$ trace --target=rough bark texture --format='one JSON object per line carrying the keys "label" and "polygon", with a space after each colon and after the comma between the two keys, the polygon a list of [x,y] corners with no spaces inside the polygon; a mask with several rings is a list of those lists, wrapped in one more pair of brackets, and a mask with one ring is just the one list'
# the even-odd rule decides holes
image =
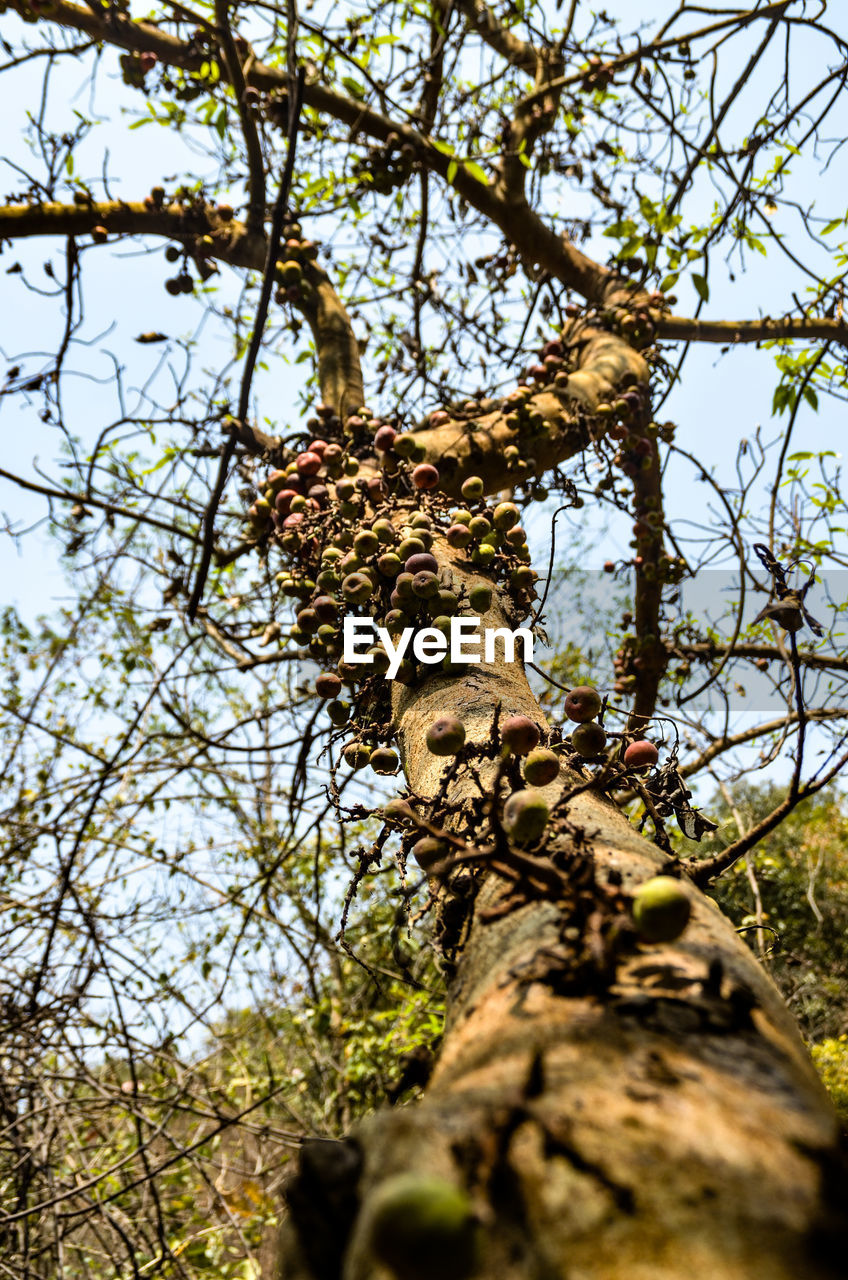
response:
{"label": "rough bark texture", "polygon": [[[483,868],[452,988],[445,1039],[426,1096],[419,1104],[383,1111],[358,1126],[349,1144],[328,1144],[316,1175],[313,1154],[293,1188],[293,1216],[284,1229],[278,1277],[372,1280],[389,1276],[370,1250],[373,1193],[387,1177],[405,1170],[434,1174],[467,1190],[481,1220],[480,1276],[519,1280],[691,1280],[821,1280],[843,1274],[845,1181],[837,1121],[791,1018],[773,985],[718,909],[692,886],[693,920],[675,944],[631,946],[610,984],[586,982],[580,958],[587,942],[567,903],[516,895],[509,913],[487,921],[486,912],[502,904],[506,881]],[[418,797],[436,794],[444,764],[424,747],[425,730],[439,714],[458,714],[472,742],[486,742],[498,703],[502,714],[524,713],[545,724],[520,665],[499,663],[460,679],[431,679],[418,689],[399,688],[394,703],[407,778]],[[666,858],[602,795],[584,790],[569,803],[565,820],[554,824],[542,857],[560,866],[588,851],[601,886],[620,877],[625,892],[669,866]],[[582,780],[565,769],[545,791],[553,800]],[[319,1222],[333,1223],[334,1248],[316,1252]],[[488,626],[512,626],[497,598],[484,621]],[[492,761],[480,773],[493,785],[498,766]],[[465,578],[468,571],[455,562],[450,572]]]}

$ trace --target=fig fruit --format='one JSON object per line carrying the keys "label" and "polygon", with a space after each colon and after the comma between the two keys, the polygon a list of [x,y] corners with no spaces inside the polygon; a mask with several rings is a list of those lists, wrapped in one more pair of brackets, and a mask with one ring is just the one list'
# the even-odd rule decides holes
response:
{"label": "fig fruit", "polygon": [[559,776],[560,766],[560,759],[554,752],[546,748],[537,748],[529,752],[526,756],[523,767],[523,775],[528,784],[535,787],[545,786],[552,782]]}
{"label": "fig fruit", "polygon": [[566,697],[564,705],[565,714],[571,720],[578,723],[584,723],[594,719],[601,709],[602,701],[600,696],[595,689],[589,686],[577,686],[570,691]]}
{"label": "fig fruit", "polygon": [[466,1193],[452,1183],[432,1175],[411,1172],[394,1175],[382,1182],[373,1194],[370,1207],[370,1247],[376,1259],[387,1267],[398,1280],[423,1280],[438,1276],[440,1280],[467,1280],[477,1268],[479,1244],[477,1223]]}
{"label": "fig fruit", "polygon": [[414,575],[422,571],[428,571],[435,574],[438,570],[438,563],[434,556],[427,552],[415,553],[407,558],[403,566],[405,571]]}
{"label": "fig fruit", "polygon": [[506,717],[500,724],[500,733],[502,742],[515,755],[527,755],[538,743],[541,735],[539,728],[533,720],[523,714]]}
{"label": "fig fruit", "polygon": [[691,902],[680,881],[668,876],[657,876],[640,885],[634,897],[632,911],[635,925],[641,937],[647,942],[666,942],[675,940],[687,925],[691,912]]}
{"label": "fig fruit", "polygon": [[438,485],[440,477],[438,469],[433,465],[429,463],[421,463],[412,469],[411,478],[415,487],[420,490],[429,490],[434,488]]}
{"label": "fig fruit", "polygon": [[503,812],[503,827],[509,837],[518,845],[529,845],[535,843],[545,831],[550,815],[548,804],[540,792],[532,789],[523,789],[515,792],[506,800]]}
{"label": "fig fruit", "polygon": [[370,752],[369,761],[371,767],[376,773],[386,775],[394,774],[397,770],[399,765],[399,757],[397,751],[392,747],[378,746]]}
{"label": "fig fruit", "polygon": [[[338,675],[333,672],[321,672],[316,679],[315,684],[316,693],[321,697],[327,699],[335,699],[341,691],[342,683]],[[300,626],[300,616],[298,622]]]}
{"label": "fig fruit", "polygon": [[342,755],[346,763],[354,770],[359,770],[365,767],[369,762],[371,753],[368,747],[361,743],[354,742],[346,745],[343,749]]}
{"label": "fig fruit", "polygon": [[649,768],[657,763],[659,753],[657,747],[651,742],[647,740],[637,740],[629,745],[624,752],[624,763],[627,768],[638,769]]}
{"label": "fig fruit", "polygon": [[411,853],[418,863],[422,870],[427,871],[433,866],[444,859],[448,853],[448,847],[445,842],[435,837],[425,836],[420,839],[412,846]]}
{"label": "fig fruit", "polygon": [[488,611],[491,606],[492,600],[492,591],[491,587],[481,584],[473,587],[469,594],[469,603],[472,609],[476,612],[482,614]]}
{"label": "fig fruit", "polygon": [[507,531],[517,525],[520,519],[520,513],[518,508],[513,502],[502,502],[495,507],[492,517],[492,522],[495,528],[503,531]]}
{"label": "fig fruit", "polygon": [[395,429],[387,425],[382,425],[376,432],[374,438],[374,443],[377,449],[386,452],[393,448],[397,435]]}
{"label": "fig fruit", "polygon": [[461,721],[454,716],[449,715],[438,718],[428,729],[426,735],[426,744],[429,751],[436,756],[452,756],[458,754],[465,742],[465,728]]}
{"label": "fig fruit", "polygon": [[603,728],[595,722],[587,722],[578,726],[571,734],[571,739],[574,749],[583,757],[589,758],[599,755],[603,750],[606,744],[606,734]]}
{"label": "fig fruit", "polygon": [[342,593],[347,603],[363,604],[372,596],[373,588],[370,578],[360,572],[354,572],[347,575],[342,582]]}
{"label": "fig fruit", "polygon": [[427,599],[431,598],[437,594],[439,590],[439,580],[436,574],[427,570],[423,570],[413,575],[411,586],[414,595],[422,599]]}

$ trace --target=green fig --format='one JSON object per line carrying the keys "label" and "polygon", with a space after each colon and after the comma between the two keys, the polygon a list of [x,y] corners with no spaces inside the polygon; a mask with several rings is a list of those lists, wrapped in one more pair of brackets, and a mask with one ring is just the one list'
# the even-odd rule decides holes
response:
{"label": "green fig", "polygon": [[378,1186],[370,1201],[370,1245],[374,1256],[400,1280],[467,1280],[477,1268],[479,1243],[477,1222],[465,1191],[446,1180],[429,1174],[409,1172],[392,1176]]}
{"label": "green fig", "polygon": [[659,876],[651,879],[641,885],[634,896],[632,912],[635,925],[642,938],[649,942],[666,942],[675,940],[687,925],[691,912],[691,901],[679,880],[666,876]]}
{"label": "green fig", "polygon": [[560,768],[560,758],[552,751],[546,748],[536,748],[527,754],[523,767],[523,775],[528,784],[535,787],[548,785],[559,776]]}
{"label": "green fig", "polygon": [[515,791],[505,802],[503,814],[503,827],[509,837],[518,845],[529,845],[535,843],[545,831],[550,815],[548,804],[540,792],[531,788]]}

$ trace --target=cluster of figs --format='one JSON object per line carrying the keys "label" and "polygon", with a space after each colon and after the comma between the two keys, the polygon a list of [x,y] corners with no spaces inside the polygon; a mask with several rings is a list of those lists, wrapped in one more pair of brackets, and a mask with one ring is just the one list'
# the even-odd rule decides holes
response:
{"label": "cluster of figs", "polygon": [[[517,714],[504,718],[498,725],[500,749],[504,757],[520,760],[522,785],[512,790],[503,804],[499,823],[512,845],[531,851],[545,836],[552,818],[551,799],[544,789],[558,779],[564,758],[542,742],[541,729],[528,715]],[[632,905],[634,926],[642,940],[655,943],[670,941],[678,937],[690,919],[691,901],[679,881],[669,876],[655,876],[643,884],[635,894]],[[582,686],[573,688],[565,700],[565,713],[575,726],[571,734],[571,746],[580,756],[594,756],[604,749],[606,734],[596,718],[602,709],[602,699],[595,688]],[[444,715],[433,722],[425,734],[427,750],[436,757],[457,757],[467,743],[465,725],[454,715]],[[433,835],[423,835],[412,844],[410,852],[425,874],[437,872],[450,856],[449,841]],[[622,757],[627,770],[645,771],[658,761],[658,751],[654,743],[644,739],[629,743]],[[402,798],[390,801],[383,810],[385,817],[402,824],[416,817],[410,801]]]}
{"label": "cluster of figs", "polygon": [[[445,643],[454,617],[478,618],[490,609],[497,582],[509,584],[509,607],[524,615],[533,597],[535,578],[517,504],[510,502],[485,503],[483,479],[472,475],[461,485],[462,503],[455,506],[440,489],[439,469],[430,462],[414,460],[419,445],[413,433],[404,433],[363,409],[347,418],[342,443],[317,436],[289,461],[266,476],[247,514],[251,532],[259,540],[273,540],[286,555],[287,567],[276,576],[283,594],[298,601],[288,637],[322,667],[314,683],[334,726],[356,731],[341,753],[355,771],[368,765],[379,774],[395,774],[400,760],[391,740],[389,654],[376,633],[370,646],[360,636],[362,663],[344,661],[344,619],[369,619],[393,638],[411,630],[415,640]],[[446,655],[436,664],[416,658],[417,645],[409,642],[391,680],[407,685],[435,672],[449,677],[467,669]],[[316,422],[331,437],[342,425],[329,406],[319,405]],[[452,566],[475,569],[467,586],[463,573],[452,573]],[[355,449],[370,460],[363,467]]]}

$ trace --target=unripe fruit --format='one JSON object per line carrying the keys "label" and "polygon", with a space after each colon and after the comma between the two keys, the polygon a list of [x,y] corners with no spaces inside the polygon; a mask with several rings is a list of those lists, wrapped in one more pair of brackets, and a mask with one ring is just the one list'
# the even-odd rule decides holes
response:
{"label": "unripe fruit", "polygon": [[589,758],[596,756],[603,751],[606,744],[606,734],[603,728],[595,722],[587,722],[578,726],[571,734],[572,745],[581,756]]}
{"label": "unripe fruit", "polygon": [[397,548],[397,552],[401,559],[405,561],[412,555],[421,554],[426,554],[426,549],[423,539],[417,535],[411,535],[403,537]]}
{"label": "unripe fruit", "polygon": [[548,785],[559,776],[560,766],[560,759],[554,752],[546,748],[538,748],[529,752],[525,759],[523,769],[523,775],[528,784],[535,787]]}
{"label": "unripe fruit", "polygon": [[483,496],[485,488],[482,478],[475,476],[471,476],[464,481],[461,487],[461,495],[468,501],[474,501],[479,500]]}
{"label": "unripe fruit", "polygon": [[346,576],[342,583],[342,594],[347,602],[355,604],[363,604],[371,597],[373,590],[371,580],[361,572],[354,572]]}
{"label": "unripe fruit", "polygon": [[[315,683],[315,689],[317,694],[321,697],[327,699],[335,699],[341,691],[342,683],[338,675],[332,672],[322,672],[317,677]],[[300,617],[299,617],[298,622],[301,626]]]}
{"label": "unripe fruit", "polygon": [[376,645],[369,648],[366,653],[369,658],[372,670],[380,674],[385,674],[388,670],[390,662],[387,652],[381,645]]}
{"label": "unripe fruit", "polygon": [[468,528],[471,535],[475,540],[479,540],[491,532],[492,526],[489,520],[484,516],[474,516],[469,523]]}
{"label": "unripe fruit", "polygon": [[459,607],[459,600],[455,593],[448,589],[440,589],[436,596],[433,600],[433,604],[438,605],[438,612],[451,616],[457,612]]}
{"label": "unripe fruit", "polygon": [[417,530],[430,530],[432,527],[432,522],[425,512],[417,511],[412,514],[409,522],[411,527]]}
{"label": "unripe fruit", "polygon": [[384,625],[391,635],[398,634],[406,627],[410,624],[410,619],[406,613],[402,610],[397,608],[392,608],[386,614],[384,620]]}
{"label": "unripe fruit", "polygon": [[448,847],[445,842],[434,837],[426,836],[420,839],[412,846],[411,853],[422,869],[426,871],[438,863],[444,860],[448,853]]}
{"label": "unripe fruit", "polygon": [[391,544],[395,542],[395,531],[390,521],[386,519],[378,519],[372,526],[372,531],[378,537],[379,541],[385,544]]}
{"label": "unripe fruit", "polygon": [[[414,594],[412,586],[413,582],[413,575],[403,572],[395,579],[395,588],[392,596],[397,595],[399,601],[414,599]],[[397,607],[393,599],[393,607]]]}
{"label": "unripe fruit", "polygon": [[296,285],[300,283],[302,279],[302,270],[300,264],[293,259],[277,263],[277,273],[278,277],[283,283],[291,285]]}
{"label": "unripe fruit", "polygon": [[413,810],[408,800],[400,797],[394,797],[387,802],[383,809],[383,816],[387,819],[401,822],[405,820],[414,819],[415,815]]}
{"label": "unripe fruit", "polygon": [[484,585],[476,585],[471,590],[469,594],[469,603],[472,609],[476,612],[482,614],[488,611],[491,606],[492,600],[492,589]]}
{"label": "unripe fruit", "polygon": [[651,742],[647,740],[639,740],[630,744],[625,750],[623,759],[626,767],[634,769],[643,769],[651,767],[657,763],[659,753],[657,747]]}
{"label": "unripe fruit", "polygon": [[397,770],[399,765],[399,757],[397,752],[391,747],[380,746],[371,751],[369,761],[371,767],[376,773],[386,775],[394,774]]}
{"label": "unripe fruit", "polygon": [[396,1280],[467,1280],[475,1271],[478,1258],[478,1229],[468,1198],[461,1189],[441,1178],[421,1173],[403,1173],[386,1179],[376,1190],[371,1200],[370,1247],[377,1260],[390,1270]]}
{"label": "unripe fruit", "polygon": [[401,433],[396,436],[393,445],[394,451],[400,456],[410,458],[415,451],[418,443],[412,433]]}
{"label": "unripe fruit", "polygon": [[438,569],[438,563],[434,556],[427,552],[420,552],[412,555],[407,558],[404,564],[404,570],[414,575],[422,571],[427,571],[432,573],[436,573]]}
{"label": "unripe fruit", "polygon": [[456,509],[450,513],[451,520],[454,524],[469,525],[472,518],[472,513],[465,509]]}
{"label": "unripe fruit", "polygon": [[448,715],[437,719],[428,729],[426,735],[426,744],[429,751],[433,754],[440,757],[457,755],[465,743],[465,727],[455,716]]}
{"label": "unripe fruit", "polygon": [[429,490],[434,488],[438,485],[440,477],[438,469],[432,464],[422,462],[415,467],[411,474],[411,478],[416,488],[420,490]]}
{"label": "unripe fruit", "polygon": [[366,557],[372,555],[377,551],[379,544],[379,540],[376,534],[371,530],[362,530],[354,536],[354,548],[357,554],[361,557]]}
{"label": "unripe fruit", "polygon": [[471,556],[472,563],[479,565],[485,568],[489,567],[494,561],[496,554],[495,548],[490,545],[483,544],[474,549]]}
{"label": "unripe fruit", "polygon": [[641,937],[647,942],[666,942],[675,940],[687,925],[691,914],[691,902],[680,881],[668,876],[657,876],[641,885],[634,897],[632,910],[634,922]]}
{"label": "unripe fruit", "polygon": [[525,715],[515,715],[506,718],[501,722],[500,733],[502,742],[514,755],[526,755],[538,744],[540,737],[540,731],[535,722]]}
{"label": "unripe fruit", "polygon": [[587,686],[579,686],[572,689],[566,697],[564,704],[565,715],[571,720],[578,723],[585,723],[595,718],[601,709],[602,701],[600,696],[594,688]]}
{"label": "unripe fruit", "polygon": [[422,599],[429,599],[436,595],[439,589],[439,580],[436,574],[430,571],[424,570],[414,575],[412,579],[412,590],[414,595]]}
{"label": "unripe fruit", "polygon": [[509,797],[504,806],[503,817],[503,827],[507,834],[517,845],[528,845],[535,843],[545,831],[550,815],[547,802],[540,792],[530,789],[523,789],[515,792]]}
{"label": "unripe fruit", "polygon": [[385,552],[378,557],[376,563],[379,572],[384,576],[390,578],[396,578],[403,568],[403,564],[399,557],[393,552]]}
{"label": "unripe fruit", "polygon": [[371,752],[368,747],[361,743],[350,743],[345,746],[342,753],[345,762],[353,769],[358,771],[366,766],[369,762]]}
{"label": "unripe fruit", "polygon": [[340,700],[334,700],[329,702],[327,708],[330,720],[335,726],[340,727],[346,724],[349,718],[351,709],[350,703]]}
{"label": "unripe fruit", "polygon": [[492,521],[495,528],[506,531],[512,528],[519,522],[520,514],[518,507],[514,503],[508,502],[504,502],[497,505],[493,511]]}

